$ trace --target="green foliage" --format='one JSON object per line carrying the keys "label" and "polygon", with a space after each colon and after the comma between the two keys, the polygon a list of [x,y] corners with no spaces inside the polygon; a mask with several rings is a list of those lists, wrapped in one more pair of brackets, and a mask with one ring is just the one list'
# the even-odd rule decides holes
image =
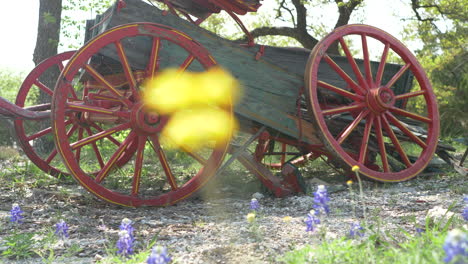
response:
{"label": "green foliage", "polygon": [[34,243],[33,237],[35,233],[19,233],[15,231],[14,233],[4,238],[4,245],[8,248],[2,252],[1,255],[8,258],[14,258],[18,259],[31,257],[34,253],[33,249]]}
{"label": "green foliage", "polygon": [[468,5],[468,0],[419,0],[419,7],[415,7],[416,13],[419,17],[417,21],[407,26],[405,29],[407,39],[420,39],[423,43],[423,47],[417,51],[418,58],[425,69],[429,77],[438,100],[441,118],[441,134],[443,137],[460,136],[467,136],[468,126],[468,100],[468,50],[466,45],[468,33],[468,14],[465,7]]}
{"label": "green foliage", "polygon": [[21,86],[23,78],[23,74],[21,73],[14,72],[10,70],[6,69],[0,69],[0,96],[10,101],[10,102],[14,102],[20,86]]}
{"label": "green foliage", "polygon": [[[423,263],[441,263],[445,255],[442,247],[446,236],[450,228],[452,228],[454,219],[453,217],[445,221],[441,220],[435,223],[431,218],[426,218],[425,231],[419,234],[412,234],[401,228],[392,232],[382,232],[378,226],[368,226],[365,232],[371,235],[361,240],[355,240],[342,238],[324,242],[318,245],[310,245],[287,253],[279,260],[284,263],[292,264],[307,263],[360,263],[364,264],[371,263],[387,264],[400,263],[410,263],[414,264]],[[403,238],[395,238],[395,234],[403,235]]]}
{"label": "green foliage", "polygon": [[[24,74],[5,69],[0,69],[0,96],[9,101],[14,102],[20,86],[21,86],[23,77],[21,76]],[[5,145],[12,146],[15,139],[11,131],[12,126],[10,120],[0,120],[0,145]]]}
{"label": "green foliage", "polygon": [[61,44],[66,46],[70,49],[72,48],[77,49],[83,44],[86,20],[94,18],[97,14],[101,14],[111,6],[116,1],[112,0],[64,0],[62,9],[63,7],[61,26]]}

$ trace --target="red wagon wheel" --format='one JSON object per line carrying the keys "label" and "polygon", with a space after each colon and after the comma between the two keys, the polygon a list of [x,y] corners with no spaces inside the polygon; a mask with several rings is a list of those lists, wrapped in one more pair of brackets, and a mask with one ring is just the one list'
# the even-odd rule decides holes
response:
{"label": "red wagon wheel", "polygon": [[[32,162],[42,170],[54,176],[62,174],[66,174],[66,168],[62,166],[61,161],[54,146],[51,127],[50,126],[50,120],[24,120],[16,119],[14,122],[17,138],[24,152]],[[29,107],[36,106],[39,100],[41,102],[39,111],[43,111],[50,110],[50,103],[52,99],[53,88],[45,82],[48,79],[54,78],[53,84],[67,62],[76,51],[69,51],[51,57],[43,61],[34,68],[28,75],[23,82],[17,95],[15,103],[21,107]],[[50,149],[38,149],[44,145],[48,145]]]}
{"label": "red wagon wheel", "polygon": [[[69,170],[79,183],[96,196],[112,203],[128,206],[163,206],[176,203],[198,190],[213,176],[223,159],[229,143],[209,142],[211,147],[195,151],[184,149],[170,149],[160,140],[159,135],[170,117],[147,110],[141,101],[140,91],[144,88],[144,78],[153,76],[157,78],[158,72],[162,69],[175,66],[181,71],[203,71],[217,63],[201,45],[183,33],[163,25],[147,23],[136,23],[119,26],[102,33],[91,40],[75,54],[62,72],[54,94],[53,107],[53,126],[56,144]],[[68,138],[66,125],[67,115],[72,116],[80,123],[88,126],[94,134]],[[116,160],[127,151],[132,142],[138,142],[136,151],[132,151],[132,159],[120,169],[115,168]],[[77,162],[77,155],[88,157],[87,162]],[[101,169],[97,175],[88,172],[94,168]],[[123,141],[115,146],[113,141]]]}
{"label": "red wagon wheel", "polygon": [[[435,97],[428,79],[418,61],[404,45],[392,36],[379,29],[365,25],[348,25],[336,29],[317,44],[310,55],[305,75],[309,100],[313,123],[319,132],[321,138],[328,149],[335,157],[343,161],[346,166],[359,166],[361,173],[370,178],[380,181],[400,181],[412,178],[424,169],[434,154],[439,134],[439,116]],[[415,80],[412,90],[401,89],[408,80],[408,71],[412,74]],[[337,46],[344,56],[334,58],[331,54]]]}
{"label": "red wagon wheel", "polygon": [[[53,176],[66,175],[68,174],[67,170],[58,154],[54,144],[50,119],[32,120],[26,120],[16,119],[14,121],[17,138],[23,150],[30,160],[43,171]],[[32,107],[37,111],[46,111],[51,109],[51,104],[53,92],[53,88],[46,81],[58,77],[68,61],[76,51],[68,51],[48,58],[37,65],[28,75],[23,82],[19,90],[15,103],[21,107]],[[128,155],[123,157],[118,161],[119,166],[125,164],[129,159]],[[71,129],[69,135],[70,137],[81,129]],[[65,122],[70,125],[72,124],[72,119]],[[136,145],[134,142],[132,149],[135,149]]]}

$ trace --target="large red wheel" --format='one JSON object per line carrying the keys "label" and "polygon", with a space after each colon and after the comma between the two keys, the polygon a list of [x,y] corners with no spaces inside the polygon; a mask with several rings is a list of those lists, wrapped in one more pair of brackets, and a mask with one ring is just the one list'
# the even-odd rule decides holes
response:
{"label": "large red wheel", "polygon": [[[15,119],[14,123],[17,137],[20,144],[25,153],[31,161],[43,171],[53,176],[67,175],[68,172],[56,150],[54,143],[50,119],[32,120]],[[51,109],[51,104],[53,92],[53,88],[52,83],[56,83],[56,80],[68,61],[76,51],[69,51],[55,55],[39,63],[28,75],[23,82],[19,90],[15,103],[21,107],[31,108],[37,111],[46,111]],[[69,127],[69,137],[76,133],[82,133],[84,127],[77,128],[73,121],[69,119],[65,122]],[[119,161],[119,167],[129,160],[129,156],[124,156]],[[135,149],[137,143],[134,143],[132,148]]]}
{"label": "large red wheel", "polygon": [[[58,150],[70,172],[82,186],[101,199],[124,206],[163,206],[173,204],[187,197],[199,189],[213,176],[220,165],[228,148],[228,143],[210,142],[210,148],[194,151],[186,149],[170,149],[160,139],[159,135],[170,117],[153,112],[148,111],[140,100],[145,77],[157,77],[159,71],[165,68],[176,67],[181,71],[203,71],[217,63],[201,45],[183,33],[166,26],[148,23],[136,23],[119,26],[102,33],[91,40],[74,55],[63,71],[56,86],[52,107],[54,136]],[[81,123],[87,125],[94,134],[77,137],[67,137],[67,115],[72,116]],[[115,163],[135,140],[138,144],[130,161],[123,168],[115,169]],[[89,157],[86,162],[77,162],[77,155]],[[108,137],[123,141],[116,146]],[[89,173],[97,168],[101,170],[97,174]],[[126,81],[114,81],[122,78]]]}
{"label": "large red wheel", "polygon": [[[24,152],[33,163],[42,170],[54,176],[62,174],[67,174],[66,170],[61,161],[54,146],[50,119],[32,120],[26,120],[16,119],[14,121],[17,138]],[[68,51],[51,57],[43,61],[34,68],[28,75],[23,82],[17,95],[15,103],[21,107],[41,106],[37,111],[43,111],[50,110],[50,105],[54,87],[50,85],[55,83],[57,78],[67,62],[76,51]]]}
{"label": "large red wheel", "polygon": [[[346,166],[359,166],[361,173],[370,178],[380,181],[400,181],[410,179],[423,170],[432,158],[436,148],[439,134],[439,116],[435,96],[428,79],[418,61],[402,43],[382,30],[366,25],[348,25],[336,29],[317,44],[311,53],[305,74],[309,103],[313,122],[322,140],[330,152]],[[404,89],[410,80],[412,74],[414,78],[412,90]],[[343,57],[335,57],[330,54],[339,50]]]}

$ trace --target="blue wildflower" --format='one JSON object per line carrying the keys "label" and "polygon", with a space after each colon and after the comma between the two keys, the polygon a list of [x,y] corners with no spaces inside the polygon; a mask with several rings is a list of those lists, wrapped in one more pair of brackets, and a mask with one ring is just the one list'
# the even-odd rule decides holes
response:
{"label": "blue wildflower", "polygon": [[133,243],[134,241],[127,230],[121,230],[119,233],[119,238],[116,244],[116,245],[118,249],[117,254],[122,254],[120,255],[127,256],[133,254]]}
{"label": "blue wildflower", "polygon": [[364,235],[364,229],[360,224],[359,222],[355,222],[351,224],[351,226],[349,234],[350,237],[353,238],[356,236],[363,237]]}
{"label": "blue wildflower", "polygon": [[68,231],[68,227],[67,223],[63,220],[62,220],[56,224],[56,229],[55,233],[60,239],[64,239],[69,237]]}
{"label": "blue wildflower", "polygon": [[443,248],[446,254],[444,260],[446,263],[459,264],[468,263],[468,235],[460,230],[456,229],[450,231],[447,236],[444,243]]}
{"label": "blue wildflower", "polygon": [[154,246],[149,257],[147,260],[147,264],[166,264],[171,262],[172,258],[169,256],[168,256],[166,248],[157,246],[155,248]]}
{"label": "blue wildflower", "polygon": [[126,218],[124,218],[121,223],[119,227],[120,230],[126,230],[131,238],[133,243],[134,240],[134,227],[132,225],[132,221],[130,219]]}
{"label": "blue wildflower", "polygon": [[416,228],[416,233],[419,235],[421,235],[421,233],[425,232],[425,229],[421,228],[416,227],[418,228]]}
{"label": "blue wildflower", "polygon": [[323,210],[327,215],[330,211],[329,207],[327,203],[329,200],[330,202],[330,197],[329,199],[328,194],[326,187],[323,185],[319,185],[316,192],[314,192],[314,203],[313,207],[318,210]]}
{"label": "blue wildflower", "polygon": [[10,220],[11,222],[20,224],[24,222],[22,220],[24,217],[22,215],[23,212],[20,207],[17,203],[15,203],[12,205],[12,209],[10,211]]}
{"label": "blue wildflower", "polygon": [[256,211],[260,209],[260,205],[257,199],[255,198],[253,198],[250,203],[250,209]]}
{"label": "blue wildflower", "polygon": [[468,204],[463,210],[462,215],[466,222],[467,220],[468,222]]}
{"label": "blue wildflower", "polygon": [[306,227],[306,232],[311,231],[311,232],[315,231],[316,225],[320,224],[320,220],[316,215],[316,214],[315,210],[311,210],[307,216],[307,218],[305,221],[307,228]]}

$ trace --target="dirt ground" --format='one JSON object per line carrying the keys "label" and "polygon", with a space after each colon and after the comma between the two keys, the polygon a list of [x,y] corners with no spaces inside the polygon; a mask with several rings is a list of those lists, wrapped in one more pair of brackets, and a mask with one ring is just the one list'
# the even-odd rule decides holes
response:
{"label": "dirt ground", "polygon": [[[333,171],[304,171],[307,185],[313,190],[320,181],[325,181],[329,190],[331,214],[322,219],[321,237],[305,231],[304,219],[314,203],[311,194],[279,198],[266,194],[260,199],[261,209],[257,219],[258,229],[252,229],[245,217],[250,212],[249,204],[254,192],[258,196],[262,189],[256,179],[246,173],[235,181],[232,173],[220,176],[197,195],[176,205],[164,208],[126,208],[108,204],[93,197],[71,180],[60,180],[53,184],[38,184],[30,179],[9,184],[3,179],[0,188],[0,252],[6,249],[2,242],[13,230],[8,218],[12,203],[19,203],[24,213],[24,222],[19,228],[21,232],[39,232],[50,229],[62,218],[68,223],[70,236],[66,244],[58,243],[52,246],[56,259],[50,263],[91,263],[105,259],[114,246],[117,238],[118,227],[123,218],[130,218],[134,223],[136,238],[136,252],[146,250],[153,239],[157,239],[155,244],[167,247],[169,253],[177,263],[279,263],[284,253],[308,244],[320,243],[320,239],[335,239],[346,235],[352,222],[363,221],[363,211],[365,207],[368,221],[381,224],[384,230],[395,230],[402,228],[413,234],[417,226],[423,224],[428,213],[443,215],[450,206],[453,213],[459,215],[463,205],[463,194],[468,193],[468,186],[466,179],[449,170],[437,173],[426,174],[406,182],[390,184],[364,182],[365,202],[358,203],[355,217],[352,208],[356,197],[352,196],[342,178],[333,177]],[[0,259],[5,263],[42,263],[39,257],[18,260]],[[71,245],[78,245],[71,255],[67,249]],[[13,164],[3,163],[2,172]],[[358,190],[354,184],[354,191]]]}

